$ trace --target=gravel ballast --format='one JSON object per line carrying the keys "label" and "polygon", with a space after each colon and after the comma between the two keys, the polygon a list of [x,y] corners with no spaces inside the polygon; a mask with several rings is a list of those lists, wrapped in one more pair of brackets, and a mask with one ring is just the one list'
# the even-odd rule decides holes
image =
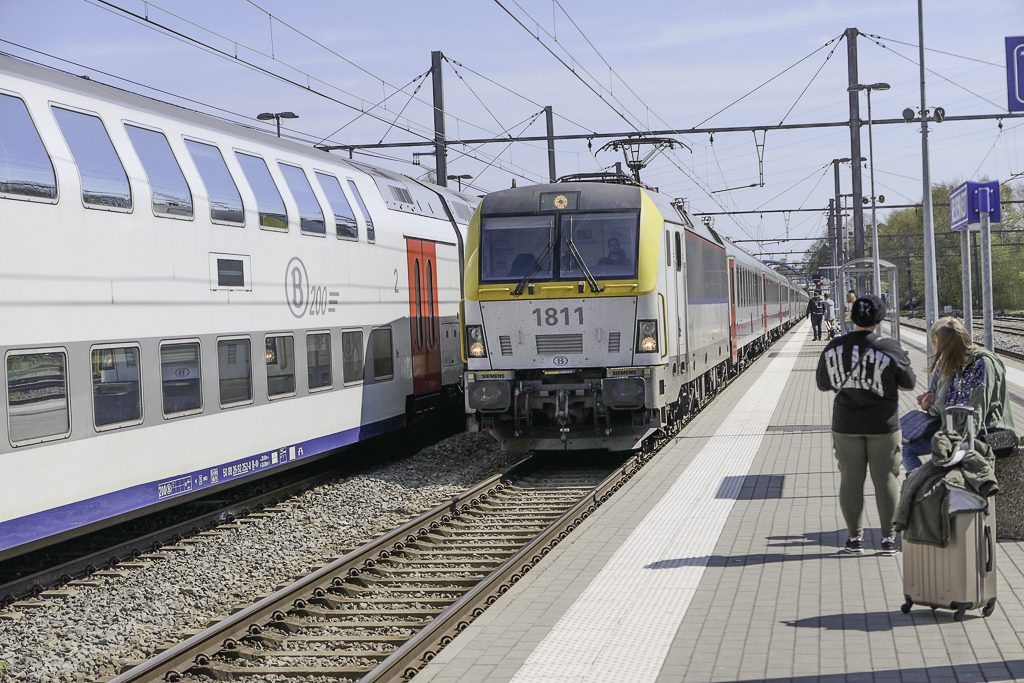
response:
{"label": "gravel ballast", "polygon": [[407,459],[384,465],[306,492],[290,500],[285,511],[191,540],[188,550],[125,572],[126,576],[101,578],[99,587],[77,587],[69,597],[37,599],[33,608],[21,610],[18,620],[0,620],[0,681],[95,681],[116,674],[125,665],[147,657],[159,644],[179,640],[183,633],[205,628],[212,619],[224,617],[231,608],[248,605],[271,592],[278,586],[404,522],[518,460],[520,456],[502,452],[494,440],[483,434],[461,434],[436,444]]}

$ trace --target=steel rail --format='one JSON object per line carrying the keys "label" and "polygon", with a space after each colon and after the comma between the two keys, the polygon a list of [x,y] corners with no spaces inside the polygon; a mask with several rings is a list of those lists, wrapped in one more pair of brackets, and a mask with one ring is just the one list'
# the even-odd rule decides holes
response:
{"label": "steel rail", "polygon": [[506,470],[483,481],[476,486],[378,538],[372,540],[351,552],[269,595],[250,606],[222,620],[163,652],[110,679],[109,683],[135,683],[141,681],[172,681],[181,677],[193,664],[196,657],[208,654],[210,648],[220,649],[220,643],[228,639],[237,640],[249,635],[251,626],[260,626],[255,622],[269,620],[275,612],[287,610],[298,595],[311,592],[314,588],[328,588],[335,577],[347,575],[349,571],[372,565],[382,552],[401,548],[407,540],[415,538],[415,534],[430,525],[462,510],[456,506],[460,500],[472,500],[496,488],[514,471],[527,461],[523,460]]}
{"label": "steel rail", "polygon": [[564,513],[541,533],[498,567],[360,680],[363,683],[411,679],[460,633],[504,594],[586,519],[616,491],[630,479],[653,457],[653,453],[642,453],[633,456],[620,468],[613,472],[584,498]]}

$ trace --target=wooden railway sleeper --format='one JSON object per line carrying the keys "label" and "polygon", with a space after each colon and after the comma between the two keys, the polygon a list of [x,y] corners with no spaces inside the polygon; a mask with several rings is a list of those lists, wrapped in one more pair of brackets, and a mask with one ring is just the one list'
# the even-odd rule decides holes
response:
{"label": "wooden railway sleeper", "polygon": [[[312,658],[345,657],[379,660],[386,658],[395,648],[387,651],[381,650],[349,650],[345,649],[329,650],[313,650],[261,649],[241,645],[237,645],[229,649],[225,648],[217,652],[217,657],[227,660],[234,660],[243,659],[249,661],[255,661],[268,658],[308,657]],[[341,637],[334,641],[340,644],[345,641]]]}
{"label": "wooden railway sleeper", "polygon": [[[335,624],[332,626],[362,630],[389,628],[418,630],[428,622],[421,619],[413,621],[386,620],[374,621],[364,621],[343,625]],[[324,623],[309,621],[305,619],[298,619],[293,617],[272,620],[266,626],[291,634],[300,633],[304,631],[318,631],[324,628]]]}

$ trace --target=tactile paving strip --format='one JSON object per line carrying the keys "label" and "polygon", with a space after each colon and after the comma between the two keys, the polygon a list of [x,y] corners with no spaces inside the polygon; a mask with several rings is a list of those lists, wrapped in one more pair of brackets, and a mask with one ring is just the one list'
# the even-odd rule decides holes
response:
{"label": "tactile paving strip", "polygon": [[640,683],[656,679],[737,497],[790,375],[806,336],[799,329],[730,412],[731,418],[722,425],[574,603],[539,644],[512,680],[516,681],[607,681]]}

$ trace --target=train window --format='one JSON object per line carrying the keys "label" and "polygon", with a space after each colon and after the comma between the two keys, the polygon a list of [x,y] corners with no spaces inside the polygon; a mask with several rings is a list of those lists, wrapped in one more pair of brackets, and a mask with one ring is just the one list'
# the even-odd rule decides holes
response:
{"label": "train window", "polygon": [[228,407],[250,403],[253,399],[251,371],[251,347],[249,338],[218,339],[218,363],[220,398],[221,407]]}
{"label": "train window", "polygon": [[391,328],[381,328],[370,331],[370,350],[372,354],[372,363],[373,379],[378,380],[391,379],[394,373],[394,364]]}
{"label": "train window", "polygon": [[0,195],[55,201],[57,197],[56,179],[51,161],[23,101],[16,97],[0,93]]}
{"label": "train window", "polygon": [[683,262],[682,257],[681,234],[677,231],[674,233],[675,237],[675,256],[676,270],[681,272]]}
{"label": "train window", "polygon": [[295,384],[294,339],[292,335],[275,335],[265,337],[265,356],[268,390],[268,396],[272,398],[295,395]]}
{"label": "train window", "polygon": [[163,415],[167,417],[177,417],[203,412],[200,346],[198,342],[163,342],[160,347],[161,378]]}
{"label": "train window", "polygon": [[99,430],[121,427],[140,423],[142,419],[142,400],[139,361],[140,350],[137,346],[96,347],[91,350],[91,367],[93,395],[94,425]]}
{"label": "train window", "polygon": [[345,195],[337,178],[331,175],[319,172],[314,172],[319,184],[327,198],[333,214],[337,238],[358,240],[358,225],[352,208]]}
{"label": "train window", "polygon": [[326,231],[324,215],[321,207],[303,170],[298,167],[279,162],[279,168],[298,206],[300,217],[300,228],[302,232],[320,235],[325,235]]}
{"label": "train window", "polygon": [[418,258],[414,260],[415,301],[416,335],[416,348],[422,350],[423,346],[423,325],[422,302],[422,289],[420,271],[420,262]]}
{"label": "train window", "polygon": [[78,169],[81,181],[84,205],[93,208],[130,211],[132,207],[132,195],[127,175],[101,120],[96,116],[54,106],[53,111],[58,124],[67,142]]}
{"label": "train window", "polygon": [[148,178],[152,193],[153,211],[157,216],[193,217],[193,205],[190,189],[165,136],[160,132],[125,123],[125,128],[140,159]]}
{"label": "train window", "polygon": [[212,221],[240,226],[244,224],[244,205],[235,183],[219,149],[214,145],[186,139],[185,143],[200,175],[207,193]]}
{"label": "train window", "polygon": [[364,362],[363,332],[359,330],[342,331],[343,369],[343,380],[345,384],[355,383],[363,381]]}
{"label": "train window", "polygon": [[8,435],[12,447],[63,438],[70,434],[70,409],[68,397],[67,359],[65,351],[32,351],[11,353],[6,358]]}
{"label": "train window", "polygon": [[672,265],[671,233],[672,232],[666,230],[665,235],[666,266],[671,267]]}
{"label": "train window", "polygon": [[217,281],[219,287],[228,288],[241,288],[245,286],[244,277],[244,265],[242,261],[238,259],[217,258]]}
{"label": "train window", "polygon": [[288,216],[283,200],[264,160],[260,157],[236,151],[236,156],[251,187],[256,198],[260,227],[288,230]]}
{"label": "train window", "polygon": [[554,216],[550,215],[533,216],[487,217],[482,221],[480,241],[480,282],[518,281],[529,275],[534,280],[550,280],[553,276],[552,243],[554,239]]}
{"label": "train window", "polygon": [[637,270],[639,235],[639,214],[635,212],[609,212],[605,213],[586,213],[563,215],[560,220],[559,269],[561,279],[582,279],[585,275],[584,267],[588,268],[595,278],[622,278],[635,277]]}
{"label": "train window", "polygon": [[311,332],[306,334],[307,370],[308,388],[311,392],[329,388],[333,385],[331,356],[331,336],[329,332]]}
{"label": "train window", "polygon": [[432,262],[427,260],[427,286],[428,308],[428,340],[430,348],[436,347],[437,343],[437,333],[435,329],[436,324],[435,317],[434,276]]}
{"label": "train window", "polygon": [[375,241],[375,233],[373,221],[368,210],[354,181],[348,178],[347,182],[349,187],[364,218],[367,228],[367,239],[370,243]]}

